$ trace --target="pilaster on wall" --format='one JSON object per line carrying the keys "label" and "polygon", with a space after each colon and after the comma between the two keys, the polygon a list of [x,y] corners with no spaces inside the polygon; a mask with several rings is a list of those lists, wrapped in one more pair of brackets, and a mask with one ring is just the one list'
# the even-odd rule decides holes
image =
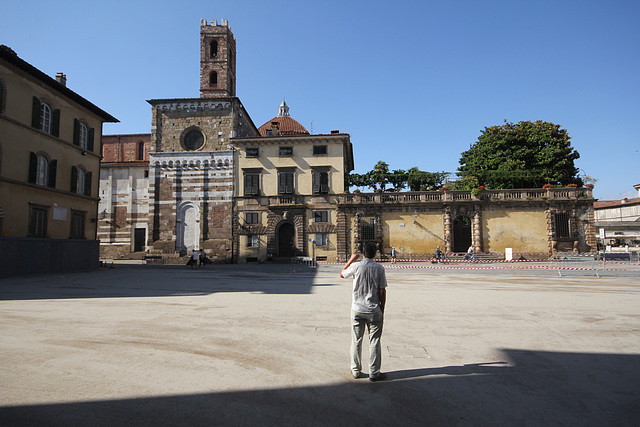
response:
{"label": "pilaster on wall", "polygon": [[443,218],[444,224],[444,240],[445,252],[453,252],[452,237],[452,217],[451,208],[447,207],[444,212]]}
{"label": "pilaster on wall", "polygon": [[554,242],[553,237],[554,233],[553,216],[551,209],[547,208],[545,211],[545,216],[547,227],[547,236],[548,256],[551,257],[554,251]]}
{"label": "pilaster on wall", "polygon": [[339,211],[337,214],[337,225],[336,229],[337,245],[337,261],[340,262],[347,259],[350,252],[349,225],[349,217],[345,212]]}
{"label": "pilaster on wall", "polygon": [[588,246],[588,250],[591,251],[595,250],[597,248],[596,229],[594,223],[594,211],[591,207],[586,212],[584,220],[586,224],[585,229],[585,240]]}
{"label": "pilaster on wall", "polygon": [[474,252],[478,253],[483,251],[482,220],[482,216],[481,211],[479,205],[475,211],[473,217],[472,237],[474,248]]}

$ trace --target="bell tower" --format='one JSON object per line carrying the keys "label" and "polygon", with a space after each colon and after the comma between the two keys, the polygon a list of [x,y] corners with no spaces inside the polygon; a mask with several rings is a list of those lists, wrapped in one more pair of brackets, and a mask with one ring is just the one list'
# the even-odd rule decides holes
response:
{"label": "bell tower", "polygon": [[212,20],[210,26],[205,19],[201,19],[201,53],[200,82],[200,98],[207,98],[236,97],[236,42],[227,20],[223,18],[218,26],[216,20]]}

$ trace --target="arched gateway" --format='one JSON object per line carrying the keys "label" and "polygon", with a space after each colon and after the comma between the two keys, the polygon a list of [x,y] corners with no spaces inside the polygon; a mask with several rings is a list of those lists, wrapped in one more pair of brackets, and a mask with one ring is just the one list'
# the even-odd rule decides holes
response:
{"label": "arched gateway", "polygon": [[453,252],[466,252],[472,243],[472,228],[471,219],[466,216],[459,216],[454,219],[453,226]]}
{"label": "arched gateway", "polygon": [[293,224],[289,222],[285,222],[280,225],[277,234],[277,245],[278,251],[276,255],[280,257],[291,257],[295,256],[295,229]]}

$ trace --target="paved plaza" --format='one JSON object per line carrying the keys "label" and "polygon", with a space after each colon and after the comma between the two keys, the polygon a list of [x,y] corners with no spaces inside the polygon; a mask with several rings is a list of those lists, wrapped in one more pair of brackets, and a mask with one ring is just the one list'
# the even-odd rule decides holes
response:
{"label": "paved plaza", "polygon": [[389,380],[375,383],[350,377],[349,364],[351,280],[339,279],[339,265],[322,265],[317,269],[286,265],[222,265],[193,270],[182,266],[119,265],[94,272],[0,279],[0,425],[105,426],[309,425],[314,426],[395,425],[474,426],[636,426],[640,425],[640,265],[612,265],[554,268],[549,265],[461,265],[433,268],[428,264],[387,266],[388,296],[383,341],[383,369]]}

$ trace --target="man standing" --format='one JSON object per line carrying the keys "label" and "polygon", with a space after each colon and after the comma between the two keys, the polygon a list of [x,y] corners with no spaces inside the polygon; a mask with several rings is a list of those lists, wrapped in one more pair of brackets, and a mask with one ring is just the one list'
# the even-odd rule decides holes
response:
{"label": "man standing", "polygon": [[370,351],[369,364],[369,381],[377,381],[385,379],[386,375],[380,372],[382,353],[380,339],[382,334],[387,282],[384,267],[374,261],[377,250],[375,242],[367,242],[364,246],[365,260],[352,264],[359,258],[359,254],[353,254],[340,272],[340,277],[345,278],[353,276],[353,288],[351,317],[352,321],[351,370],[354,379],[360,378],[362,366],[361,360],[362,350],[362,340],[366,327],[369,331],[369,347]]}
{"label": "man standing", "polygon": [[199,261],[198,268],[202,267],[205,268],[207,260],[205,251],[203,250],[205,249],[201,249],[200,252],[199,257]]}
{"label": "man standing", "polygon": [[198,262],[198,254],[195,248],[194,248],[192,252],[190,261],[191,265],[191,268],[194,269]]}

